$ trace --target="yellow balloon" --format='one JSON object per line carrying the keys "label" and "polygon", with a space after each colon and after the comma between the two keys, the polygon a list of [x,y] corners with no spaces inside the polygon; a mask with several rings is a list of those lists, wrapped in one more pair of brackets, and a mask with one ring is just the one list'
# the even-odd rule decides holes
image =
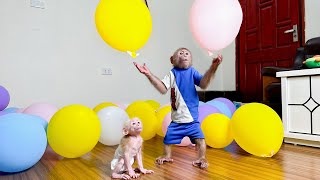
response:
{"label": "yellow balloon", "polygon": [[95,112],[91,109],[85,106],[79,105],[70,105],[63,108],[56,112],[49,122],[47,130],[47,134],[48,142],[54,151],[58,154],[65,157],[70,158],[74,158],[79,157],[91,151],[95,146],[100,138],[101,128],[100,122]]}
{"label": "yellow balloon", "polygon": [[162,107],[158,110],[157,110],[156,114],[157,120],[157,128],[156,126],[157,132],[156,130],[157,135],[164,137],[165,135],[162,130],[162,125],[164,118],[167,114],[171,112],[171,106],[169,105]]}
{"label": "yellow balloon", "polygon": [[233,141],[233,137],[231,131],[231,126],[230,120],[226,115],[222,114],[215,113],[208,116],[204,119],[201,125],[201,128],[204,134],[206,143],[209,146],[215,148],[223,148],[227,146]]}
{"label": "yellow balloon", "polygon": [[96,10],[95,17],[95,21],[97,30],[100,35],[105,42],[115,49],[124,52],[131,52],[131,56],[133,57],[137,56],[135,52],[144,46],[148,40],[151,34],[152,30],[152,20],[149,9],[147,7],[142,1],[138,0],[101,0]]}
{"label": "yellow balloon", "polygon": [[151,106],[152,106],[155,111],[160,107],[160,103],[156,102],[158,101],[152,100],[146,100],[145,102],[149,104]]}
{"label": "yellow balloon", "polygon": [[102,103],[101,103],[94,108],[93,111],[97,113],[97,112],[106,107],[113,106],[119,107],[117,105],[110,102],[104,102]]}
{"label": "yellow balloon", "polygon": [[284,131],[282,122],[280,118],[276,112],[272,109],[264,104],[256,103],[250,103],[244,105],[237,109],[232,118],[231,123],[231,127],[233,135],[235,140],[240,147],[249,153],[261,157],[271,157],[278,152],[282,144],[284,135]]}
{"label": "yellow balloon", "polygon": [[129,115],[130,117],[130,114],[137,110],[151,111],[151,112],[155,113],[155,112],[152,106],[149,104],[143,101],[136,101],[132,103],[126,108],[126,111]]}
{"label": "yellow balloon", "polygon": [[143,109],[136,109],[136,110],[130,113],[129,115],[130,119],[131,119],[135,117],[141,118],[140,119],[142,123],[143,127],[141,134],[141,138],[142,136],[143,140],[148,140],[152,138],[156,135],[157,117],[156,117],[154,112],[142,110]]}

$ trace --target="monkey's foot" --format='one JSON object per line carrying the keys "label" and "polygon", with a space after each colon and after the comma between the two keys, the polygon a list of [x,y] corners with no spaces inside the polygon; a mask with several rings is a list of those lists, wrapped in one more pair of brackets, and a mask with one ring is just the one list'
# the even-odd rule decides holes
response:
{"label": "monkey's foot", "polygon": [[207,169],[209,165],[206,159],[205,158],[201,158],[197,160],[192,162],[192,165],[198,167],[202,169]]}
{"label": "monkey's foot", "polygon": [[156,164],[160,165],[164,163],[165,162],[174,162],[172,161],[174,160],[169,157],[165,156],[161,156],[156,159]]}
{"label": "monkey's foot", "polygon": [[120,179],[127,180],[131,179],[129,175],[125,174],[122,174],[112,173],[111,178],[116,179]]}
{"label": "monkey's foot", "polygon": [[152,170],[142,169],[141,171],[139,168],[135,168],[134,171],[137,173],[147,174],[151,174],[155,172]]}

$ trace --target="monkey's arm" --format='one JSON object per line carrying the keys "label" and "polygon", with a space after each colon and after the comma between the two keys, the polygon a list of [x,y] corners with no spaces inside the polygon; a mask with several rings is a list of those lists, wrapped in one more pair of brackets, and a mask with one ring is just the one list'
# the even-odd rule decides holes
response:
{"label": "monkey's arm", "polygon": [[151,83],[161,94],[165,94],[167,91],[167,89],[160,79],[153,75],[147,67],[145,63],[143,66],[138,65],[135,61],[134,64],[138,70],[148,78]]}
{"label": "monkey's arm", "polygon": [[140,148],[136,156],[136,161],[137,159],[138,166],[140,170],[140,171],[144,169],[143,167],[142,156],[141,148]]}
{"label": "monkey's arm", "polygon": [[124,154],[124,161],[125,167],[126,167],[128,171],[130,176],[132,176],[134,173],[135,175],[135,173],[131,165],[130,160],[130,154],[127,150]]}
{"label": "monkey's arm", "polygon": [[167,89],[163,83],[159,78],[155,76],[151,73],[147,75],[146,76],[154,87],[162,94],[166,94],[167,90]]}
{"label": "monkey's arm", "polygon": [[141,173],[146,174],[150,174],[155,172],[152,170],[144,169],[143,166],[142,157],[142,153],[141,148],[140,148],[136,156],[136,161],[137,159],[139,169]]}
{"label": "monkey's arm", "polygon": [[222,56],[220,55],[212,61],[212,65],[210,67],[206,72],[200,82],[200,88],[205,89],[207,88],[210,83],[212,77],[215,73],[222,60]]}

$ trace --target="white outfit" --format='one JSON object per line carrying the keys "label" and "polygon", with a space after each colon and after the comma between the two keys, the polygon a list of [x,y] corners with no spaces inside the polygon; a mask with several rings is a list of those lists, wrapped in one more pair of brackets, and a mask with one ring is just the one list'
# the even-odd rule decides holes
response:
{"label": "white outfit", "polygon": [[[114,170],[116,166],[121,158],[124,158],[123,152],[121,147],[119,145],[115,152],[113,160],[111,162],[111,170]],[[134,161],[134,159],[132,155],[130,158],[130,164],[133,165]],[[125,171],[126,169],[125,170],[125,165],[123,165],[123,167],[119,170],[121,171]]]}
{"label": "white outfit", "polygon": [[192,67],[185,69],[178,68],[174,67],[162,80],[162,81],[166,88],[171,91],[171,104],[172,108],[171,115],[172,121],[178,123],[189,123],[194,121],[198,121],[198,110],[199,98],[196,90],[195,85],[199,86],[200,82],[203,77],[199,72]]}

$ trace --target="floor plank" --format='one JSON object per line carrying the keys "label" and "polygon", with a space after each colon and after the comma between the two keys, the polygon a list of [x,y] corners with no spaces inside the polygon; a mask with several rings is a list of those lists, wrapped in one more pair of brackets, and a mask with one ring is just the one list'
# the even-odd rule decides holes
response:
{"label": "floor plank", "polygon": [[[320,149],[308,147],[284,144],[279,152],[273,158],[261,158],[253,156],[245,152],[234,143],[224,149],[219,149],[207,148],[207,157],[210,164],[208,170],[203,170],[193,167],[190,163],[197,158],[197,153],[193,147],[182,147],[174,146],[173,153],[174,162],[159,166],[154,163],[155,158],[162,154],[162,137],[158,136],[150,140],[144,142],[143,153],[143,158],[144,166],[155,171],[154,175],[142,175],[139,179],[143,180],[154,179],[173,179],[199,179],[203,180],[208,179],[269,179],[297,179],[301,180],[306,179],[320,179]],[[58,155],[49,147],[40,161],[33,167],[23,172],[10,174],[0,173],[0,179],[9,180],[30,179],[34,180],[53,179],[110,179],[111,170],[110,169],[110,161],[112,160],[116,146],[109,147],[98,143],[94,149],[89,153],[80,158],[72,159],[64,158]]]}

